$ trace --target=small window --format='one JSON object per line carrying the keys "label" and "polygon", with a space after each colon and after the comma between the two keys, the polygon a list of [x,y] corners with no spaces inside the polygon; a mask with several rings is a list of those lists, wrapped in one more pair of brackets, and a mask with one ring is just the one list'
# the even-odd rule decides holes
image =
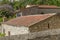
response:
{"label": "small window", "polygon": [[44,14],[44,12],[41,12],[41,14]]}
{"label": "small window", "polygon": [[21,13],[17,13],[17,17],[22,16],[22,11]]}
{"label": "small window", "polygon": [[48,28],[51,28],[49,26],[49,22],[48,24]]}

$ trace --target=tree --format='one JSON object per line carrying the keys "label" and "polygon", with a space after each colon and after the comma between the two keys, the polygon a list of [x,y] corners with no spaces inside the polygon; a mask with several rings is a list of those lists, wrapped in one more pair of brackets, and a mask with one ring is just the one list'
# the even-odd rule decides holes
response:
{"label": "tree", "polygon": [[18,2],[13,2],[13,6],[14,10],[20,9],[19,5],[21,4]]}
{"label": "tree", "polygon": [[2,0],[2,4],[6,4],[10,3],[9,0]]}
{"label": "tree", "polygon": [[10,12],[5,10],[1,10],[0,13],[0,14],[3,18],[4,16],[8,18],[14,16],[12,15],[15,15]]}

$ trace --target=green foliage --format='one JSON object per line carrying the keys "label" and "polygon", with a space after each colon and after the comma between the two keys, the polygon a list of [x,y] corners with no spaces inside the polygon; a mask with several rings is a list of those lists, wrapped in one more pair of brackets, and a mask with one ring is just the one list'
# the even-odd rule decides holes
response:
{"label": "green foliage", "polygon": [[3,18],[4,16],[8,19],[7,20],[14,18],[15,18],[15,14],[11,13],[8,9],[8,11],[3,9],[4,10],[0,10],[0,22],[3,22]]}
{"label": "green foliage", "polygon": [[25,0],[23,1],[16,1],[12,3],[15,10],[21,8],[23,8],[28,4],[40,5],[53,5],[60,6],[60,0]]}
{"label": "green foliage", "polygon": [[1,33],[0,32],[0,37],[4,37],[6,35]]}
{"label": "green foliage", "polygon": [[3,17],[4,16],[8,18],[11,16],[12,18],[13,14],[12,13],[6,10],[0,10],[0,15]]}
{"label": "green foliage", "polygon": [[3,20],[1,16],[0,18],[0,22],[4,21]]}
{"label": "green foliage", "polygon": [[21,4],[18,2],[13,2],[12,5],[15,11],[16,10],[20,8],[19,6]]}
{"label": "green foliage", "polygon": [[[13,6],[14,10],[19,10],[17,9],[23,8],[27,5],[29,4],[38,5],[53,5],[60,6],[60,0],[24,0],[16,1],[12,2],[12,3],[7,0],[3,0],[2,3],[0,1],[0,4],[5,4],[9,4]],[[3,10],[0,11],[0,15],[4,16],[8,18],[14,17],[16,16],[10,13],[10,12],[3,9]],[[2,21],[2,18],[0,18],[0,21]]]}
{"label": "green foliage", "polygon": [[18,8],[23,8],[28,4],[41,5],[39,4],[44,5],[53,5],[60,6],[60,0],[25,0],[15,1],[12,3],[8,1],[10,0],[3,0],[2,3],[5,4],[11,4],[15,10],[20,9]]}
{"label": "green foliage", "polygon": [[2,0],[2,4],[6,4],[9,3],[9,0]]}

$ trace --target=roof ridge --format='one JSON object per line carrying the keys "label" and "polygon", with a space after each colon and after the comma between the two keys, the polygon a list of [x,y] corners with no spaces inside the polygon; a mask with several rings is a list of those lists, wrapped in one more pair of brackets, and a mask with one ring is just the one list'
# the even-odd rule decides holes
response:
{"label": "roof ridge", "polygon": [[49,15],[55,15],[57,13],[50,13],[46,14],[40,14],[32,15],[20,16],[22,17],[33,16],[38,16]]}

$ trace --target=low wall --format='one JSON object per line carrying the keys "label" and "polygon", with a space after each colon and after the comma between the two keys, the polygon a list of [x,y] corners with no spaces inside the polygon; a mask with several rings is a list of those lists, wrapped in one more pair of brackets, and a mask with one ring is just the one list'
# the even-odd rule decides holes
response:
{"label": "low wall", "polygon": [[37,37],[33,39],[27,39],[30,40],[60,40],[60,35],[47,35],[49,36],[41,37]]}
{"label": "low wall", "polygon": [[0,37],[0,40],[41,40],[39,39],[46,40],[54,40],[52,39],[57,40],[58,39],[59,40],[60,36],[60,29],[49,29],[51,30],[47,30],[38,32],[32,33],[21,35],[16,35],[3,37]]}

